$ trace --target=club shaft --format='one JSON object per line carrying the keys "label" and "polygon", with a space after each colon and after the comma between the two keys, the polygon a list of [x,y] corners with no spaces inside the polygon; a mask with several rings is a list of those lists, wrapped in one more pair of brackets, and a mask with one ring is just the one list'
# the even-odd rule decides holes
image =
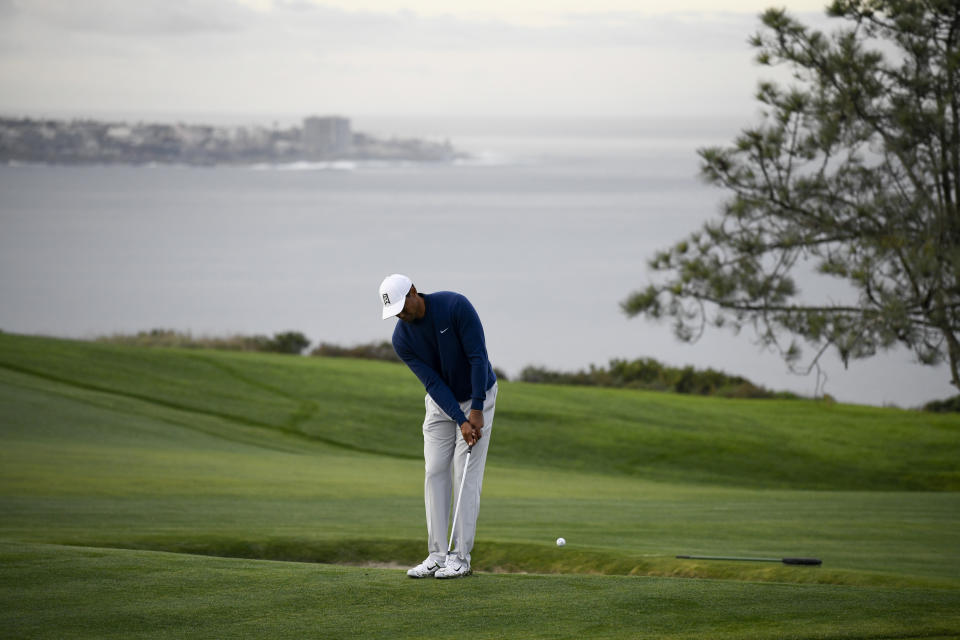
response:
{"label": "club shaft", "polygon": [[814,558],[768,558],[746,557],[712,556],[677,555],[677,559],[692,559],[709,560],[732,561],[765,562],[770,562],[794,565],[818,565],[822,564],[821,560]]}
{"label": "club shaft", "polygon": [[718,560],[733,561],[743,561],[766,562],[781,562],[781,559],[777,558],[766,558],[744,557],[714,556],[702,556],[682,555],[678,555],[677,558],[682,559]]}
{"label": "club shaft", "polygon": [[448,554],[451,552],[456,529],[455,529],[460,507],[461,500],[466,477],[472,452],[472,444],[468,449],[459,490],[457,495],[457,499],[453,519],[451,525],[451,531],[450,540],[448,546]]}

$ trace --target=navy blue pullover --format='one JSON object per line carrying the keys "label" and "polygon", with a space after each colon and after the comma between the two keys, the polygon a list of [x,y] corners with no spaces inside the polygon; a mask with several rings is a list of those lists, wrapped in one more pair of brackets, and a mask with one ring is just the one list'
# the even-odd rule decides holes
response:
{"label": "navy blue pullover", "polygon": [[459,425],[467,421],[459,403],[471,399],[471,409],[482,410],[487,391],[497,380],[488,359],[483,330],[478,314],[465,296],[452,292],[437,292],[430,294],[421,294],[425,304],[425,317],[413,322],[397,321],[392,340],[396,353],[421,381],[427,392],[442,410]]}

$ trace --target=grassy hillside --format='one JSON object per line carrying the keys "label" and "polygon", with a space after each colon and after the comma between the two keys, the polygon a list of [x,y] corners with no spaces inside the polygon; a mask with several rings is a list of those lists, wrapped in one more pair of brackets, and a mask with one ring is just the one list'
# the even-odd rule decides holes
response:
{"label": "grassy hillside", "polygon": [[[0,334],[0,627],[13,637],[423,637],[423,620],[440,602],[462,611],[457,637],[751,637],[764,638],[956,636],[960,632],[960,495],[957,491],[960,420],[953,416],[797,401],[725,400],[640,392],[503,383],[501,389],[474,558],[479,577],[448,585],[410,581],[399,569],[425,556],[421,452],[422,388],[404,367],[383,363],[259,354],[148,349]],[[677,560],[676,554],[821,557],[821,568]],[[346,566],[289,563],[276,560],[353,564]],[[570,542],[560,550],[553,542],[561,534]]]}
{"label": "grassy hillside", "polygon": [[[525,468],[553,468],[688,483],[765,488],[815,488],[839,490],[960,490],[958,420],[956,416],[795,400],[732,400],[635,391],[504,383],[497,414],[497,461]],[[139,349],[113,345],[0,335],[0,368],[87,391],[97,391],[226,421],[262,431],[300,437],[306,442],[324,442],[348,449],[415,459],[421,458],[422,387],[404,367],[388,363],[185,350]]]}

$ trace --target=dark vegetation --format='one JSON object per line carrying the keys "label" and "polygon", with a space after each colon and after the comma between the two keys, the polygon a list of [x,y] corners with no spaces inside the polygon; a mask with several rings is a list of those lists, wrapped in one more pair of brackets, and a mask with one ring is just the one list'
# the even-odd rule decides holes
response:
{"label": "dark vegetation", "polygon": [[631,360],[613,359],[606,368],[591,365],[589,369],[575,372],[556,372],[541,367],[529,366],[523,369],[519,379],[524,382],[562,384],[667,391],[689,394],[744,398],[797,398],[795,394],[787,392],[774,392],[757,385],[742,376],[729,375],[711,368],[700,370],[691,366],[681,367],[671,367],[651,358]]}
{"label": "dark vegetation", "polygon": [[931,401],[924,406],[924,410],[927,411],[941,413],[956,412],[960,412],[960,395],[958,395],[950,398],[938,401]]}
{"label": "dark vegetation", "polygon": [[377,360],[401,363],[390,341],[363,343],[352,347],[344,347],[330,343],[322,342],[309,354],[313,356],[330,357],[344,357]]}
{"label": "dark vegetation", "polygon": [[180,332],[168,329],[153,329],[132,335],[118,334],[98,337],[96,341],[135,346],[187,348],[258,352],[268,352],[292,354],[300,354],[309,346],[310,341],[302,332],[290,331],[277,333],[272,337],[261,335],[248,336],[239,334],[223,337],[200,336],[196,337],[188,332]]}

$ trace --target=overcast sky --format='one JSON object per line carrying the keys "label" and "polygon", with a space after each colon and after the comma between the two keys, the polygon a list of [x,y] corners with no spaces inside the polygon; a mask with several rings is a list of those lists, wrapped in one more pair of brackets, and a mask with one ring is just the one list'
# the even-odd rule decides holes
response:
{"label": "overcast sky", "polygon": [[[675,0],[669,3],[622,0],[554,0],[550,2],[523,0],[339,0],[320,2],[297,0],[0,0],[0,111],[13,116],[40,112],[90,115],[102,112],[268,114],[341,113],[346,115],[587,116],[611,117],[742,113],[753,104],[752,93],[763,71],[754,62],[747,41],[768,1]],[[825,0],[794,0],[780,4],[809,20],[822,15]]]}

